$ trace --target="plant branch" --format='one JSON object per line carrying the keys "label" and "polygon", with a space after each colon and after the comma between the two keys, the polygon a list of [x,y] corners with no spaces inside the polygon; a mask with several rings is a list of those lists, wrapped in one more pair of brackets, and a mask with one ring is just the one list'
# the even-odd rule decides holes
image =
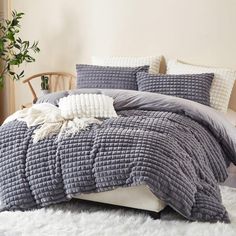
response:
{"label": "plant branch", "polygon": [[36,60],[31,56],[31,53],[39,53],[40,51],[38,46],[38,42],[33,42],[32,45],[29,41],[23,40],[18,36],[21,27],[20,25],[20,21],[25,13],[17,13],[16,11],[12,11],[12,20],[4,19],[0,21],[0,30],[1,34],[0,41],[0,59],[4,62],[4,66],[2,71],[0,75],[0,87],[2,87],[4,83],[4,77],[9,74],[13,80],[17,80],[21,79],[24,75],[24,70],[17,74],[14,70],[14,67],[17,66],[19,67],[23,62],[31,63]]}

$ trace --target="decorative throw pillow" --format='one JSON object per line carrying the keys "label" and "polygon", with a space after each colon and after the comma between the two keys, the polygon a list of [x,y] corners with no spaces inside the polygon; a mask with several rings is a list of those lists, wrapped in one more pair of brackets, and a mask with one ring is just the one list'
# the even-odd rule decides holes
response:
{"label": "decorative throw pillow", "polygon": [[149,66],[149,73],[154,74],[158,74],[159,72],[162,56],[157,56],[137,57],[131,57],[117,56],[113,56],[97,57],[93,56],[92,59],[92,63],[93,65],[108,66],[128,67],[137,67],[147,65]]}
{"label": "decorative throw pillow", "polygon": [[138,89],[136,79],[136,73],[142,71],[148,71],[149,66],[135,67],[114,67],[104,66],[88,65],[84,65],[78,64],[80,65],[76,65],[77,73],[77,88],[92,88],[115,89],[119,89],[136,90]]}
{"label": "decorative throw pillow", "polygon": [[67,119],[72,119],[76,117],[81,118],[106,118],[117,117],[117,115],[113,105],[114,100],[112,99],[114,98],[101,94],[81,94],[79,95],[70,95],[64,98],[60,99],[59,104],[59,109],[60,107],[62,117],[66,118]]}
{"label": "decorative throw pillow", "polygon": [[222,112],[226,112],[227,110],[230,97],[236,76],[236,71],[229,69],[210,67],[199,66],[187,64],[182,63],[176,60],[171,60],[168,62],[167,69],[167,74],[189,74],[210,73],[214,73],[215,75],[212,84],[210,92],[210,105],[217,110],[221,111]]}
{"label": "decorative throw pillow", "polygon": [[181,75],[165,75],[167,74],[151,75],[145,72],[137,73],[137,77],[138,89],[141,91],[154,92],[167,95],[174,96],[190,100],[206,105],[210,106],[210,90],[212,81],[214,77],[214,74],[195,74],[189,75],[191,74]]}

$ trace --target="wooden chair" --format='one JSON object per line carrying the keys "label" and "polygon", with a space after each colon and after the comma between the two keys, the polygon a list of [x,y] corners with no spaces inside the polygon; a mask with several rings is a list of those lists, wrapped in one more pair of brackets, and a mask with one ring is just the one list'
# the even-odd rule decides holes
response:
{"label": "wooden chair", "polygon": [[25,104],[21,106],[22,109],[30,106],[37,101],[38,97],[36,92],[31,82],[34,80],[38,80],[39,84],[41,81],[41,76],[48,76],[49,80],[49,90],[50,92],[54,92],[66,90],[69,90],[75,87],[75,76],[69,73],[63,72],[45,72],[43,73],[39,73],[32,76],[24,80],[23,79],[23,83],[27,83],[29,87],[33,97],[33,102],[31,103]]}

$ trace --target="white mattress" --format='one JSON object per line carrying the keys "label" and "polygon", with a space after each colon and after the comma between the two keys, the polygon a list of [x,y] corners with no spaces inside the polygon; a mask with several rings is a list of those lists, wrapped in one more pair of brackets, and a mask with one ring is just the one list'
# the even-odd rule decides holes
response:
{"label": "white mattress", "polygon": [[148,187],[144,185],[139,186],[122,188],[118,188],[110,191],[97,193],[74,195],[73,198],[75,198],[97,202],[115,205],[145,210],[157,212],[161,211],[166,206],[164,202],[159,199],[150,191]]}

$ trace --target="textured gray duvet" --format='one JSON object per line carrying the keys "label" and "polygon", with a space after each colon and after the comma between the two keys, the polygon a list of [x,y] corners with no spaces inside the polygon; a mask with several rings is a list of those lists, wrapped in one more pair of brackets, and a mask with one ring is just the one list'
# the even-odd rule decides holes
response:
{"label": "textured gray duvet", "polygon": [[[121,186],[125,187],[143,184],[147,185],[156,196],[188,219],[213,222],[220,221],[229,222],[229,217],[221,201],[221,196],[217,183],[225,180],[227,176],[226,167],[231,162],[236,163],[236,130],[217,113],[209,107],[185,100],[172,97],[144,92],[115,90],[99,90],[99,92],[114,97],[114,105],[120,117],[105,120],[100,126],[94,125],[87,130],[79,132],[74,136],[55,142],[56,137],[50,137],[33,145],[32,138],[32,133],[36,127],[28,128],[24,122],[14,121],[0,127],[0,189],[3,202],[6,210],[25,210],[42,207],[61,202],[70,200],[74,194],[107,191]],[[82,91],[73,91],[69,94],[79,93]]]}

